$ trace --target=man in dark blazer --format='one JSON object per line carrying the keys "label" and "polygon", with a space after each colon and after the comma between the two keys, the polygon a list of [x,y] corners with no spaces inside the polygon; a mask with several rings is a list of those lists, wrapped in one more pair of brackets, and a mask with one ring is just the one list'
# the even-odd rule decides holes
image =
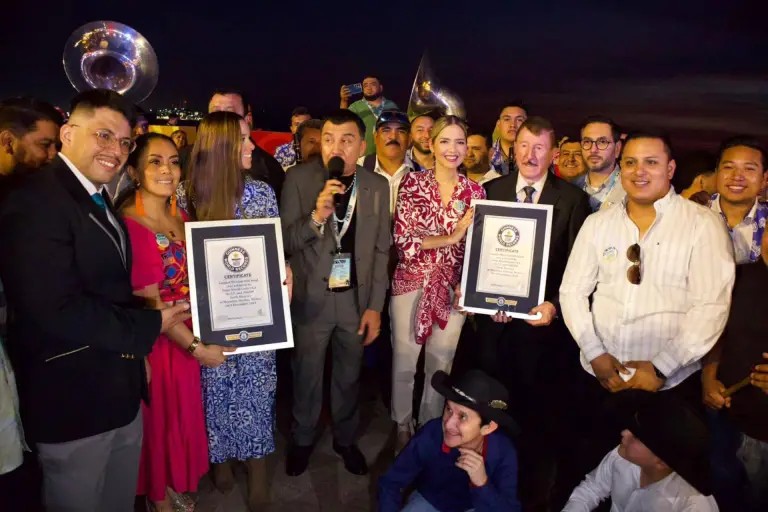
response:
{"label": "man in dark blazer", "polygon": [[28,176],[0,205],[0,273],[9,303],[8,341],[16,369],[22,417],[28,440],[36,443],[44,478],[44,500],[47,511],[128,511],[133,509],[142,436],[140,401],[147,394],[144,361],[159,333],[185,318],[188,306],[180,305],[160,311],[147,310],[134,301],[130,279],[131,263],[130,241],[120,217],[112,208],[104,189],[135,146],[130,137],[133,107],[116,92],[95,89],[78,95],[73,101],[70,120],[61,129],[62,150],[50,165]]}
{"label": "man in dark blazer", "polygon": [[[529,117],[518,130],[514,150],[518,170],[486,184],[487,199],[492,200],[553,205],[551,237],[544,302],[531,310],[531,314],[542,313],[539,320],[512,319],[504,314],[476,317],[478,330],[475,340],[479,349],[479,365],[506,385],[512,396],[511,411],[520,422],[522,431],[519,445],[520,459],[521,498],[525,510],[546,510],[552,474],[564,451],[555,442],[562,437],[559,428],[563,421],[567,421],[578,394],[571,395],[573,376],[580,370],[578,349],[559,315],[558,291],[572,245],[581,226],[591,211],[588,197],[583,191],[548,172],[556,151],[554,128],[548,121],[539,117]],[[578,479],[569,487],[568,492],[579,483]]]}
{"label": "man in dark blazer", "polygon": [[[281,217],[285,247],[293,272],[294,284],[291,308],[296,343],[293,355],[294,425],[285,470],[292,477],[305,471],[316,435],[316,428],[322,405],[325,354],[330,341],[332,353],[331,408],[333,422],[334,450],[341,456],[348,471],[361,475],[367,473],[367,463],[355,443],[358,420],[359,375],[364,347],[378,336],[388,280],[387,268],[391,238],[388,183],[385,179],[355,164],[365,152],[365,126],[357,115],[347,110],[340,110],[325,119],[321,135],[322,161],[296,165],[286,176],[282,198]],[[337,179],[329,179],[329,161],[337,157],[343,160],[343,174]]]}

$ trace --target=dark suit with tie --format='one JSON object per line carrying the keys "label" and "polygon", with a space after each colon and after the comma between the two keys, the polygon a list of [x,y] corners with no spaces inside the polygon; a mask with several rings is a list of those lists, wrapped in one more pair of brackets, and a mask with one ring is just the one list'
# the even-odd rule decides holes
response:
{"label": "dark suit with tie", "polygon": [[[558,432],[557,428],[566,418],[572,401],[561,385],[568,384],[570,375],[577,375],[580,368],[578,348],[560,317],[555,318],[549,326],[533,327],[520,318],[506,324],[494,323],[489,316],[478,316],[476,340],[480,367],[507,385],[511,393],[513,414],[523,429],[520,442],[521,474],[521,499],[535,509],[539,500],[547,495],[548,477],[552,469],[547,456],[555,456],[548,447],[552,446]],[[582,224],[591,211],[587,194],[554,174],[548,174],[536,203],[553,205],[551,237],[545,293],[545,301],[551,302],[559,312],[559,288],[571,249]],[[517,186],[519,173],[515,172],[486,183],[487,199],[499,201],[518,201]],[[530,490],[530,495],[526,496],[525,490]]]}
{"label": "dark suit with tie", "polygon": [[335,292],[329,290],[329,280],[336,247],[329,220],[322,232],[313,225],[310,217],[329,174],[318,161],[294,166],[286,174],[281,203],[281,218],[285,248],[290,260],[294,278],[291,309],[295,332],[294,368],[294,440],[298,445],[307,446],[313,443],[322,403],[322,383],[325,354],[329,341],[332,341],[333,370],[331,386],[331,406],[334,423],[334,437],[343,447],[353,443],[358,424],[358,381],[363,350],[361,337],[356,333],[364,310],[382,311],[389,282],[387,268],[391,238],[391,225],[389,209],[389,185],[385,179],[358,166],[356,172],[357,200],[354,212],[353,287],[347,291]]}
{"label": "dark suit with tie", "polygon": [[[30,175],[0,204],[0,274],[6,290],[10,311],[8,342],[14,358],[23,420],[28,440],[54,447],[68,446],[123,428],[137,420],[141,398],[146,395],[146,377],[143,358],[149,353],[161,327],[161,314],[157,311],[144,309],[133,296],[130,278],[131,254],[127,232],[106,198],[105,208],[99,206],[64,161],[59,156],[50,165]],[[109,471],[110,467],[96,467],[96,476]],[[62,469],[74,460],[57,460]],[[117,227],[109,220],[107,207],[116,221]],[[70,482],[73,494],[78,492],[77,483]],[[88,458],[84,451],[77,456],[83,460]],[[105,475],[106,486],[110,486],[109,475]]]}

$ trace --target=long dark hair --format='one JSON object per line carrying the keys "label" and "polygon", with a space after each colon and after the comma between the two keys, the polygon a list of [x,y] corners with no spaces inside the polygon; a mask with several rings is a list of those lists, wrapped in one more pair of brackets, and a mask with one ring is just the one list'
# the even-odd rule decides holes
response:
{"label": "long dark hair", "polygon": [[[129,155],[125,165],[126,171],[130,166],[137,174],[141,174],[142,165],[146,160],[146,153],[153,140],[161,140],[169,142],[175,148],[175,144],[171,138],[161,133],[149,132],[136,138],[136,148]],[[115,201],[115,209],[118,210],[132,203],[135,197],[137,186],[135,181],[131,180],[129,186],[120,193]]]}
{"label": "long dark hair", "polygon": [[244,178],[242,170],[242,137],[240,123],[243,118],[234,112],[217,111],[207,114],[199,124],[196,140],[191,152],[186,194],[190,213],[195,220],[203,221],[216,220],[229,220],[234,218],[235,206],[241,200],[244,187]]}

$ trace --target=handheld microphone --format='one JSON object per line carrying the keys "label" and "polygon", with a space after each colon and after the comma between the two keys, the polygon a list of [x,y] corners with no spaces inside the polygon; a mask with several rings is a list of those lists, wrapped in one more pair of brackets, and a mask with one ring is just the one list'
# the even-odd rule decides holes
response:
{"label": "handheld microphone", "polygon": [[[343,175],[344,167],[345,164],[343,159],[338,156],[333,156],[328,162],[329,178],[337,180]],[[335,206],[339,204],[338,198],[338,194],[334,194],[334,204]]]}

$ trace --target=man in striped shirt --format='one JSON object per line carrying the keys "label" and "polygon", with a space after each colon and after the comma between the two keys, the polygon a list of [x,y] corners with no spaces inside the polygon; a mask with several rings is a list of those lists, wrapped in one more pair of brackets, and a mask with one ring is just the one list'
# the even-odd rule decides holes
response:
{"label": "man in striped shirt", "polygon": [[[686,400],[698,402],[700,389],[697,376],[701,366],[700,360],[714,345],[724,328],[729,310],[735,270],[732,245],[726,229],[717,214],[676,194],[670,183],[676,167],[666,137],[637,133],[627,139],[621,157],[621,183],[628,196],[614,208],[603,209],[587,218],[574,243],[560,288],[561,311],[567,326],[579,346],[583,368],[596,378],[602,388],[612,393],[635,389],[654,392],[672,390]],[[590,378],[587,385],[586,413],[602,432],[595,434],[594,449],[616,440],[610,414],[606,414],[600,404],[607,394]]]}

